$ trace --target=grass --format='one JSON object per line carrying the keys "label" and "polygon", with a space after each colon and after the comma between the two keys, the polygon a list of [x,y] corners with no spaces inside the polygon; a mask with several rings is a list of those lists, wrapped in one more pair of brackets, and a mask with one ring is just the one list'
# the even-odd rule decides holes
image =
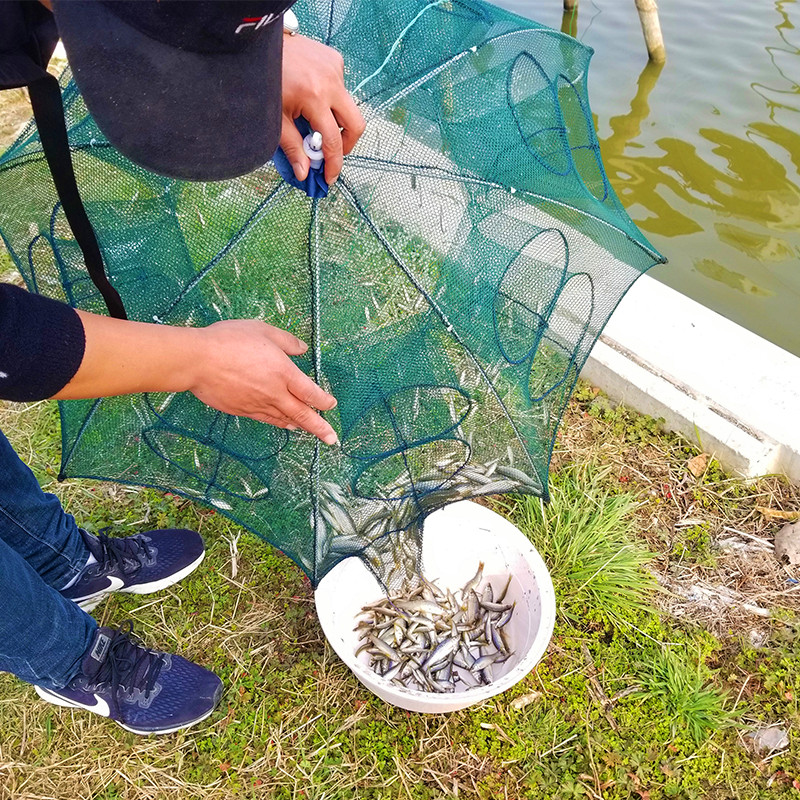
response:
{"label": "grass", "polygon": [[604,624],[622,626],[632,617],[648,609],[647,596],[654,586],[653,578],[641,568],[649,559],[649,553],[635,542],[633,512],[638,504],[632,494],[613,494],[590,468],[573,466],[563,471],[551,487],[551,502],[546,506],[539,498],[525,496],[507,507],[514,521],[526,531],[553,573],[559,611],[570,622],[577,623],[590,617]]}
{"label": "grass", "polygon": [[[132,618],[148,642],[183,654],[215,669],[226,683],[222,705],[205,724],[172,736],[142,740],[106,720],[40,703],[28,686],[0,674],[0,798],[95,800],[102,798],[292,798],[388,800],[442,798],[728,798],[793,797],[800,772],[797,744],[765,761],[744,747],[745,731],[767,724],[797,725],[800,720],[800,648],[793,631],[792,595],[768,594],[774,618],[726,619],[730,632],[711,633],[703,608],[676,618],[670,611],[673,594],[657,589],[666,576],[706,576],[726,567],[728,555],[720,555],[710,567],[703,553],[675,548],[684,501],[704,520],[709,549],[726,526],[765,534],[751,509],[757,504],[797,508],[795,490],[774,479],[744,484],[716,470],[699,481],[685,475],[685,460],[697,451],[644,420],[636,427],[625,422],[637,418],[621,408],[589,414],[599,395],[582,386],[571,404],[560,436],[549,507],[527,497],[491,501],[525,530],[550,565],[561,610],[551,646],[537,669],[506,694],[452,715],[417,716],[386,705],[364,690],[325,643],[316,620],[310,584],[291,561],[218,515],[173,496],[89,481],[56,482],[58,443],[54,403],[0,406],[0,424],[47,490],[58,493],[68,510],[92,529],[111,524],[120,534],[153,526],[181,525],[202,531],[209,553],[200,569],[176,587],[153,597],[112,597],[94,613],[108,625]],[[756,650],[748,638],[753,624],[759,624],[767,640]]]}
{"label": "grass", "polygon": [[732,721],[733,717],[726,707],[724,696],[704,679],[702,661],[698,660],[696,668],[673,650],[666,647],[647,656],[640,667],[639,675],[644,687],[636,696],[648,699],[653,698],[662,701],[673,723],[672,732],[674,736],[683,725],[696,744],[700,745],[710,734]]}

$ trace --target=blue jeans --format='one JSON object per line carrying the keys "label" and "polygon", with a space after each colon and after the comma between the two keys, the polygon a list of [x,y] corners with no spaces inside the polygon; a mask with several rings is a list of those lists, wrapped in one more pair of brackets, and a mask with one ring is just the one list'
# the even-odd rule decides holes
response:
{"label": "blue jeans", "polygon": [[33,474],[22,462],[0,430],[0,671],[11,672],[23,680],[53,689],[64,687],[79,671],[82,657],[89,647],[97,626],[95,620],[57,591],[68,583],[86,563],[89,553],[73,517],[65,512],[55,495],[43,492]]}

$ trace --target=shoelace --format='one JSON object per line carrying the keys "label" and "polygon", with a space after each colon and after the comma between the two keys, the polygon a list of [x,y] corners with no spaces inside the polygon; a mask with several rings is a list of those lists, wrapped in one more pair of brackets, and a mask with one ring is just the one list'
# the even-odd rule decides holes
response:
{"label": "shoelace", "polygon": [[125,620],[116,628],[105,658],[92,679],[94,686],[111,686],[111,704],[117,715],[121,715],[118,700],[119,689],[129,692],[137,689],[143,692],[145,699],[150,696],[164,663],[162,653],[148,649],[134,632],[132,620]]}
{"label": "shoelace", "polygon": [[124,574],[130,576],[134,575],[142,568],[142,558],[147,559],[151,557],[152,551],[145,540],[139,537],[111,538],[105,532],[109,528],[104,528],[96,537],[98,547],[90,548],[94,557],[98,560],[100,570],[106,571],[116,567]]}

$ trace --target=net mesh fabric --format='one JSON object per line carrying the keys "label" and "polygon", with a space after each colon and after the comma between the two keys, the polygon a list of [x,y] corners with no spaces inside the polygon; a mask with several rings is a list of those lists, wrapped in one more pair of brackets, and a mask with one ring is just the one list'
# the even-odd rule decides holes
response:
{"label": "net mesh fabric", "polygon": [[[62,476],[93,477],[166,488],[212,506],[289,554],[316,584],[341,558],[358,554],[388,587],[414,577],[424,516],[454,500],[511,491],[547,496],[548,463],[561,413],[587,355],[609,316],[634,279],[660,258],[626,215],[605,176],[588,105],[585,80],[591,52],[573,39],[484,3],[449,0],[387,4],[374,0],[302,0],[295,8],[304,33],[338,48],[346,59],[346,80],[368,124],[327,198],[312,200],[283,181],[271,164],[236,180],[204,184],[175,181],[147,172],[119,155],[98,130],[68,72],[61,76],[69,137],[78,183],[112,281],[133,320],[199,327],[228,318],[260,318],[309,342],[309,353],[294,361],[339,400],[327,417],[340,434],[341,448],[322,446],[311,437],[216,412],[188,394],[151,394],[62,403]],[[29,289],[97,313],[106,312],[61,210],[33,123],[0,160],[0,232]]]}

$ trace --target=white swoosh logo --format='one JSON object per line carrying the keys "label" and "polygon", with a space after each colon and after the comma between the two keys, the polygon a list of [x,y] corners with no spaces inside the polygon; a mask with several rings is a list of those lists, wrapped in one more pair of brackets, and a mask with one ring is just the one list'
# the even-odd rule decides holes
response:
{"label": "white swoosh logo", "polygon": [[80,704],[87,709],[105,717],[110,717],[110,708],[108,703],[103,698],[96,694],[93,695],[96,701],[95,705],[89,705],[85,703]]}
{"label": "white swoosh logo", "polygon": [[106,591],[111,592],[116,591],[124,586],[124,581],[118,577],[108,576],[109,586],[105,587],[102,591]]}

